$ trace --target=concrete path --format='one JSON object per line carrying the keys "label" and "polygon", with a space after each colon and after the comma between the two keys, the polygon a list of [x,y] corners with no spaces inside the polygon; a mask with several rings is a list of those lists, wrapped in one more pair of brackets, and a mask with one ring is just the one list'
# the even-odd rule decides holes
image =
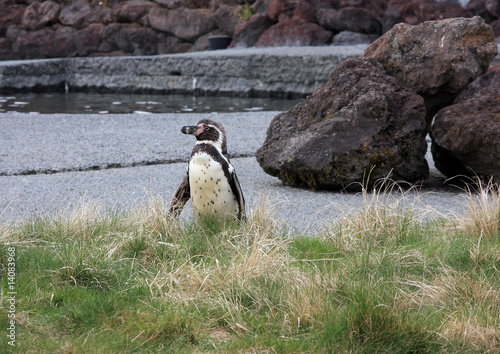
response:
{"label": "concrete path", "polygon": [[[260,196],[265,195],[276,210],[279,217],[292,228],[312,234],[323,225],[347,212],[353,212],[361,207],[364,197],[360,194],[349,194],[341,192],[313,192],[309,190],[283,186],[278,179],[265,174],[259,166],[254,157],[256,151],[263,143],[268,125],[277,112],[257,112],[253,113],[207,114],[138,114],[108,115],[86,114],[71,115],[57,114],[53,115],[10,113],[0,114],[0,223],[8,223],[38,215],[53,215],[67,212],[84,203],[99,202],[112,209],[126,210],[136,208],[154,195],[168,205],[185,172],[186,164],[195,139],[180,133],[180,128],[184,125],[196,123],[199,119],[208,118],[221,122],[225,126],[228,137],[228,148],[241,183],[247,202],[247,209],[251,210],[258,202]],[[412,203],[427,216],[460,212],[463,208],[463,195],[460,190],[441,186],[439,178],[431,178],[419,193],[408,193],[408,202]],[[189,203],[182,215],[186,218],[192,217]]]}

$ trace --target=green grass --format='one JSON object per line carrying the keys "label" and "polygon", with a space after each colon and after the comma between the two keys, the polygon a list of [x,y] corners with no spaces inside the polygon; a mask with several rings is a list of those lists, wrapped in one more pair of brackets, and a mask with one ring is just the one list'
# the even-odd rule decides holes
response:
{"label": "green grass", "polygon": [[[424,219],[408,201],[406,192],[395,189],[364,192],[365,201],[359,210],[347,212],[313,237],[301,235],[287,230],[269,204],[264,201],[253,209],[246,225],[227,224],[213,218],[182,223],[165,217],[166,209],[158,199],[152,198],[148,204],[126,213],[112,212],[97,204],[86,204],[77,210],[52,219],[41,217],[1,227],[0,259],[2,295],[0,325],[4,332],[0,337],[0,347],[22,352],[100,352],[112,353],[158,351],[163,352],[279,352],[434,353],[438,352],[467,353],[499,352],[500,347],[500,197],[494,185],[482,185],[477,192],[469,192],[467,212],[459,216]],[[8,346],[8,249],[16,249],[16,348]]]}

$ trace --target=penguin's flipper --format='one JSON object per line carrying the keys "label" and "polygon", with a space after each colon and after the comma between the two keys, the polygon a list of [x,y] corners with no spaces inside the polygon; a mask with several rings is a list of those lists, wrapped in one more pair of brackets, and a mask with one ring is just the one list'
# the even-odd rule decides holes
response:
{"label": "penguin's flipper", "polygon": [[179,216],[188,200],[190,199],[190,190],[189,177],[189,173],[186,173],[185,177],[177,189],[171,202],[170,205],[168,214],[174,217]]}
{"label": "penguin's flipper", "polygon": [[239,181],[235,172],[233,168],[233,170],[231,174],[231,179],[230,184],[237,201],[239,206],[238,219],[241,223],[246,221],[245,202],[244,198]]}

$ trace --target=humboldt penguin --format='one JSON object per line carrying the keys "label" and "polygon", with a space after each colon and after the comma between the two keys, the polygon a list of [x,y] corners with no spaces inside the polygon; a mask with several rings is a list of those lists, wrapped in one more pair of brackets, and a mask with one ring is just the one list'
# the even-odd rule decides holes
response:
{"label": "humboldt penguin", "polygon": [[204,118],[195,125],[182,127],[181,132],[185,134],[194,135],[197,141],[192,151],[185,177],[175,193],[169,208],[169,215],[178,216],[190,198],[195,218],[199,218],[201,215],[212,214],[218,215],[225,219],[233,218],[241,221],[245,221],[245,203],[240,184],[234,168],[230,162],[227,151],[227,144],[224,127],[219,123]]}

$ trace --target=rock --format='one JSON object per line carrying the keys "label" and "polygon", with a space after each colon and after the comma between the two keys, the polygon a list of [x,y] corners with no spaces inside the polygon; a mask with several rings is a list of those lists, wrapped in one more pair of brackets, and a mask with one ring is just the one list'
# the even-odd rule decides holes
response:
{"label": "rock", "polygon": [[444,174],[450,178],[458,175],[473,176],[477,175],[488,178],[493,177],[498,183],[500,179],[500,114],[500,66],[494,66],[489,69],[487,73],[477,78],[463,91],[456,97],[454,104],[441,110],[437,115],[431,131],[432,144],[431,148],[436,167]]}
{"label": "rock", "polygon": [[0,37],[6,33],[8,27],[12,25],[17,25],[21,23],[24,13],[27,7],[25,5],[13,4],[6,1],[0,1],[0,7],[3,9],[0,12]]}
{"label": "rock", "polygon": [[83,29],[77,31],[75,35],[75,41],[79,57],[80,56],[86,56],[90,55],[99,51],[99,48],[103,40],[105,25],[103,24],[96,23],[88,26]]}
{"label": "rock", "polygon": [[215,18],[218,26],[224,34],[232,36],[235,32],[239,25],[241,25],[242,21],[238,15],[235,7],[226,5],[220,5],[215,14]]}
{"label": "rock", "polygon": [[26,34],[29,31],[27,31],[19,26],[11,25],[13,26],[9,26],[5,34],[5,37],[11,41],[11,43],[13,43],[20,37]]}
{"label": "rock", "polygon": [[159,40],[155,31],[149,28],[138,26],[131,26],[124,31],[124,35],[130,44],[131,46],[129,53],[136,55],[152,55],[157,54],[157,49]]}
{"label": "rock", "polygon": [[15,58],[13,53],[12,50],[12,46],[10,40],[6,38],[1,38],[0,36],[0,60],[11,60]]}
{"label": "rock", "polygon": [[153,9],[148,13],[149,21],[152,27],[160,31],[171,33],[183,40],[193,42],[200,36],[209,32],[217,26],[215,19],[215,17],[211,11],[203,9],[194,10],[190,9],[182,8],[171,10],[161,8],[157,9]]}
{"label": "rock", "polygon": [[350,7],[361,8],[365,9],[372,13],[376,16],[380,18],[384,13],[387,8],[389,1],[385,0],[340,0],[340,8],[346,8]]}
{"label": "rock", "polygon": [[260,37],[274,22],[265,14],[257,13],[253,15],[236,29],[231,47],[244,47],[244,48],[253,46],[258,41]]}
{"label": "rock", "polygon": [[[78,51],[75,39],[77,31],[75,28],[66,26],[55,26],[55,30],[51,39],[51,44],[46,47],[43,51],[45,58],[54,58],[73,57],[78,55]],[[58,45],[54,45],[55,42]]]}
{"label": "rock", "polygon": [[307,22],[317,23],[317,19],[315,13],[315,9],[313,8],[314,4],[314,2],[309,2],[302,0],[301,0],[297,2],[294,9],[293,16],[295,18],[299,18]]}
{"label": "rock", "polygon": [[275,22],[279,21],[285,18],[291,18],[293,17],[302,19],[307,22],[317,23],[316,13],[324,8],[330,7],[331,5],[327,0],[315,0],[311,1],[299,0],[271,0],[268,4],[266,13],[271,20]]}
{"label": "rock", "polygon": [[206,34],[198,38],[192,46],[188,51],[188,52],[192,52],[209,50],[210,48],[208,37],[212,34],[208,33],[210,34]]}
{"label": "rock", "polygon": [[480,16],[485,19],[486,22],[489,23],[499,18],[500,16],[500,5],[498,0],[470,0],[466,6],[466,9],[470,11],[474,16]]}
{"label": "rock", "polygon": [[472,17],[471,13],[459,5],[446,1],[441,2],[433,0],[391,0],[388,4],[388,8],[399,13],[403,21],[408,24],[417,25],[423,22],[433,20],[440,20],[449,18],[464,17]]}
{"label": "rock", "polygon": [[361,33],[349,31],[342,31],[333,37],[332,45],[350,45],[365,44],[369,44],[376,40],[380,36],[376,35],[369,35]]}
{"label": "rock", "polygon": [[499,39],[500,35],[500,20],[496,20],[492,22],[491,21],[490,26],[491,26],[493,31],[496,38],[496,42],[499,43],[500,43]]}
{"label": "rock", "polygon": [[18,58],[23,59],[44,58],[46,57],[44,51],[45,47],[53,45],[54,42],[52,42],[54,29],[50,28],[44,28],[38,31],[30,32],[26,32],[20,35],[13,44],[12,48],[14,52]]}
{"label": "rock", "polygon": [[52,24],[57,22],[60,10],[60,6],[56,3],[51,1],[47,1],[42,3],[37,2],[33,2],[26,10],[23,15],[21,23],[22,27],[32,30],[36,30],[41,28],[49,24]]}
{"label": "rock", "polygon": [[268,5],[267,8],[267,15],[272,21],[276,21],[276,23],[279,19],[279,16],[287,12],[291,12],[293,8],[293,4],[289,1],[285,0],[270,0]]}
{"label": "rock", "polygon": [[194,9],[206,9],[210,8],[211,0],[187,0],[187,8]]}
{"label": "rock", "polygon": [[112,11],[118,22],[136,22],[141,23],[142,18],[148,14],[151,9],[156,9],[160,6],[153,2],[145,0],[132,0],[128,1],[122,2],[115,6]]}
{"label": "rock", "polygon": [[268,128],[265,142],[257,152],[257,160],[266,173],[278,177],[284,184],[293,185],[304,184],[314,189],[330,189],[357,188],[369,175],[371,183],[392,173],[393,178],[414,182],[428,177],[428,167],[425,157],[426,150],[425,131],[425,110],[422,97],[398,84],[396,80],[385,73],[382,66],[373,59],[358,58],[347,60],[338,65],[330,74],[329,82],[319,88],[305,101],[275,117]]}
{"label": "rock", "polygon": [[276,22],[284,18],[298,17],[308,22],[316,22],[315,10],[311,7],[315,5],[303,0],[271,0],[267,7],[267,15],[271,20]]}
{"label": "rock", "polygon": [[[52,58],[71,57],[77,55],[77,50],[74,38],[76,31],[73,27],[61,26],[55,26],[53,27],[46,27],[34,32],[27,32],[19,37],[13,45],[13,49],[16,54],[16,56],[22,59],[45,58]],[[57,46],[53,44],[57,42]]]}
{"label": "rock", "polygon": [[73,27],[80,28],[84,27],[85,17],[91,13],[92,11],[90,4],[84,0],[77,0],[77,1],[67,6],[62,9],[59,15],[59,20],[62,24]]}
{"label": "rock", "polygon": [[108,52],[119,50],[123,51],[124,53],[136,55],[150,55],[157,54],[159,39],[155,31],[149,28],[143,27],[137,24],[124,24],[114,23],[107,26],[104,30],[104,35],[105,41],[99,46],[99,51]]}
{"label": "rock", "polygon": [[158,50],[159,54],[180,53],[184,53],[189,51],[193,46],[194,44],[183,41],[177,37],[163,33],[159,33],[160,42],[158,46]]}
{"label": "rock", "polygon": [[181,7],[187,7],[188,5],[188,1],[186,0],[153,0],[157,3],[163,7],[170,9],[173,9]]}
{"label": "rock", "polygon": [[496,66],[490,67],[487,73],[475,79],[472,83],[468,85],[466,89],[461,92],[456,98],[454,103],[459,103],[470,99],[477,98],[483,96],[495,96],[500,93],[500,65]]}
{"label": "rock", "polygon": [[472,177],[477,175],[488,178],[493,177],[497,183],[500,180],[500,93],[497,89],[496,94],[483,95],[463,101],[440,110],[435,119],[431,132],[432,144],[431,149],[436,168],[449,177],[463,175]]}
{"label": "rock", "polygon": [[426,104],[428,128],[435,114],[442,108],[450,104],[460,91],[478,76],[486,72],[490,62],[496,55],[498,50],[492,30],[480,17],[469,18],[459,18],[425,22],[416,26],[405,24],[398,24],[369,46],[365,51],[364,56],[378,60],[389,75],[394,76],[401,84],[423,96]]}
{"label": "rock", "polygon": [[85,17],[83,26],[87,26],[93,23],[109,24],[116,21],[112,8],[97,6],[91,10]]}
{"label": "rock", "polygon": [[378,35],[382,33],[382,23],[379,18],[369,11],[361,8],[353,8],[349,7],[338,10],[332,9],[326,9],[318,14],[318,20],[320,25],[325,28],[334,32],[349,31],[358,32],[368,34],[374,34]]}
{"label": "rock", "polygon": [[312,46],[325,45],[332,39],[332,33],[325,30],[320,26],[311,22],[307,22],[302,19],[293,17],[294,18],[283,18],[275,25],[264,31],[255,45],[255,47],[293,46]]}

